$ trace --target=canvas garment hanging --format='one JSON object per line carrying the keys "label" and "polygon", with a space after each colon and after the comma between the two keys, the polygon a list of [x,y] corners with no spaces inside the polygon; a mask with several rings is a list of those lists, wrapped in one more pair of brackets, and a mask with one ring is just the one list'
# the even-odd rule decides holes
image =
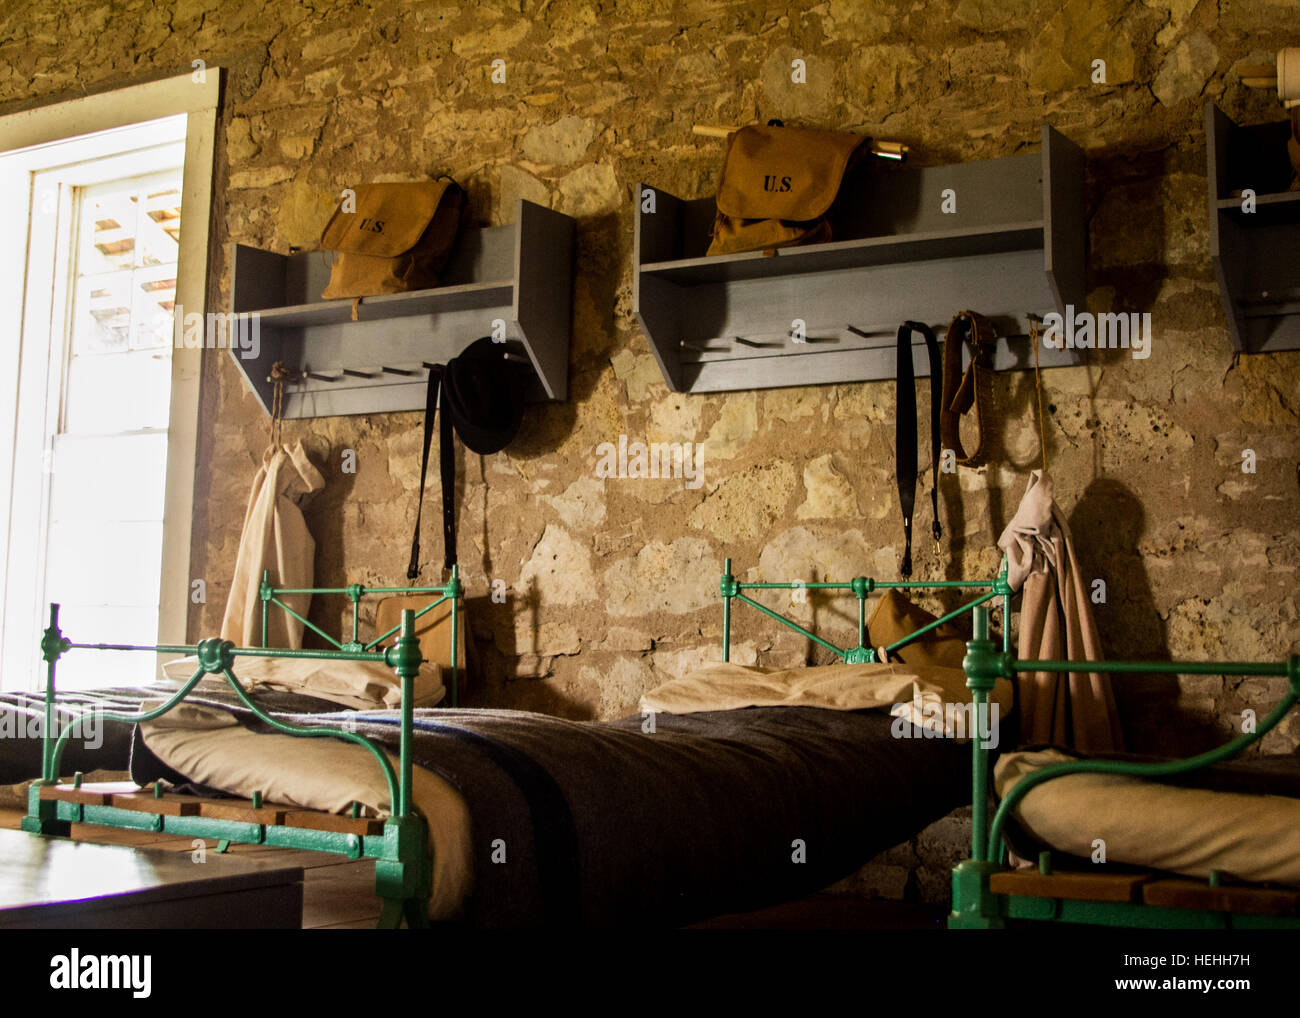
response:
{"label": "canvas garment hanging", "polygon": [[[324,478],[310,461],[300,441],[290,448],[277,444],[268,448],[252,485],[231,586],[220,631],[221,637],[241,647],[259,646],[262,641],[260,587],[264,571],[269,571],[271,585],[278,587],[301,588],[313,586],[315,544],[297,500],[324,487]],[[279,609],[268,613],[267,646],[300,649],[302,644],[303,624]],[[310,606],[310,595],[285,595],[280,600],[305,618]]]}
{"label": "canvas garment hanging", "polygon": [[931,388],[930,432],[933,476],[931,494],[933,516],[932,530],[936,543],[943,536],[938,509],[938,483],[940,456],[940,400],[938,382],[940,375],[940,361],[937,341],[933,330],[923,323],[908,320],[899,326],[897,338],[896,389],[896,462],[897,484],[904,525],[905,548],[900,570],[901,577],[910,577],[912,570],[912,528],[918,469],[917,411],[915,385],[915,376],[911,335],[918,331],[924,339],[930,366]]}

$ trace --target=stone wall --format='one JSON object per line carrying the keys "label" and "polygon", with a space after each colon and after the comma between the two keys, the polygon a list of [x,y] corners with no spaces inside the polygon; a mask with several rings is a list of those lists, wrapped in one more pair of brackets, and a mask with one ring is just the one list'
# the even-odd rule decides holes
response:
{"label": "stone wall", "polygon": [[[669,394],[631,312],[632,185],[641,179],[688,198],[715,187],[722,146],[691,134],[693,123],[748,123],[774,117],[905,141],[923,165],[1032,152],[1046,120],[1083,146],[1089,155],[1090,309],[1152,312],[1155,342],[1149,360],[1113,350],[1084,367],[1044,372],[1050,465],[1087,575],[1106,579],[1109,597],[1097,614],[1109,657],[1271,657],[1300,649],[1296,592],[1300,355],[1234,358],[1208,256],[1201,104],[1212,99],[1241,122],[1281,119],[1275,97],[1240,86],[1233,66],[1268,61],[1279,46],[1300,44],[1292,0],[1113,0],[1044,4],[1020,0],[783,3],[530,0],[465,7],[436,3],[210,0],[49,3],[9,0],[0,16],[0,113],[188,70],[195,58],[226,69],[212,237],[213,304],[227,303],[229,240],[273,249],[312,248],[344,185],[451,173],[466,185],[475,222],[500,224],[518,196],[564,211],[579,220],[569,402],[528,408],[521,438],[498,456],[463,455],[459,550],[482,674],[469,702],[607,719],[632,710],[642,690],[718,653],[717,573],[728,555],[742,578],[894,576],[902,548],[894,479],[892,382],[698,396]],[[285,438],[304,440],[329,483],[305,508],[318,544],[319,582],[397,583],[404,577],[419,465],[420,415],[396,414],[287,422]],[[209,603],[193,611],[192,637],[217,631],[250,480],[267,442],[267,420],[224,354],[206,358],[193,571],[207,580]],[[999,561],[994,545],[1039,458],[1032,372],[1000,376],[995,464],[940,481],[946,543],[917,540],[918,578],[989,574]],[[1203,679],[1122,682],[1119,695],[1131,744],[1141,750],[1193,749],[1229,733],[1243,708],[1267,706],[1281,682]],[[868,866],[845,889],[941,899],[968,825],[957,814]],[[705,484],[597,477],[596,447],[619,436],[703,444]],[[735,659],[766,664],[804,661],[805,644],[738,612]],[[818,624],[846,633],[852,613],[814,600]],[[424,514],[426,560],[441,548],[437,511]],[[1300,743],[1295,719],[1267,745],[1288,752]],[[344,606],[319,603],[312,617],[335,626]],[[922,534],[928,525],[928,476],[917,496]],[[506,582],[506,604],[489,599],[490,580]],[[495,58],[506,60],[506,84],[489,80]],[[793,59],[806,61],[807,83],[791,82]],[[343,451],[356,451],[357,473],[342,473]],[[1246,448],[1258,456],[1255,474],[1240,469]],[[1091,81],[1095,59],[1106,61],[1106,83]]]}

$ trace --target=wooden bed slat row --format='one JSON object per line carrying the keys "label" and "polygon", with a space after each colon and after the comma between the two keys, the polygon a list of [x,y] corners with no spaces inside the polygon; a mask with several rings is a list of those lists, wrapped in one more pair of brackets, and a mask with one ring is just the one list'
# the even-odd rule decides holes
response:
{"label": "wooden bed slat row", "polygon": [[989,876],[989,891],[1000,894],[1082,901],[1135,903],[1172,908],[1231,912],[1235,914],[1282,916],[1300,915],[1300,890],[1251,886],[1214,886],[1202,881],[1144,873],[1120,874],[1055,873],[1048,875],[1033,871],[999,873]]}
{"label": "wooden bed slat row", "polygon": [[142,788],[130,782],[84,783],[78,786],[64,784],[40,787],[39,796],[42,800],[55,800],[91,806],[106,806],[164,816],[194,816],[271,826],[285,826],[368,837],[382,835],[385,821],[381,818],[353,817],[273,804],[254,805],[252,801],[243,799],[213,799],[170,793],[157,797],[150,788]]}

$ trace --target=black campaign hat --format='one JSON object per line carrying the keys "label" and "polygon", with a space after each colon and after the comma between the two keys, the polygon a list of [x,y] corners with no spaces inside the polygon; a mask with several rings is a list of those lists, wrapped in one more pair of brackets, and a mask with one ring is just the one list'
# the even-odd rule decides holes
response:
{"label": "black campaign hat", "polygon": [[522,366],[506,358],[503,344],[496,343],[488,336],[477,340],[448,362],[444,370],[442,389],[443,404],[458,435],[467,448],[481,454],[497,453],[518,435],[523,415],[524,377]]}

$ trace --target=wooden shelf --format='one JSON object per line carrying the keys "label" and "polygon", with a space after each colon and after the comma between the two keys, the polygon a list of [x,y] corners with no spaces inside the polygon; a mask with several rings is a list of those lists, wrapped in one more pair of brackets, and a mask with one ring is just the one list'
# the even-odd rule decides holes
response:
{"label": "wooden shelf", "polygon": [[[1206,105],[1207,169],[1211,255],[1235,351],[1246,353],[1274,352],[1300,349],[1300,192],[1288,191],[1293,171],[1285,148],[1291,125],[1286,121],[1243,127],[1236,124],[1212,103]],[[1255,191],[1255,212],[1244,212],[1240,193],[1244,189]]]}
{"label": "wooden shelf", "polygon": [[[942,167],[883,167],[869,178],[871,192],[855,197],[847,215],[851,236],[825,244],[710,257],[705,254],[716,209],[712,198],[685,200],[641,184],[637,194],[654,193],[654,213],[638,200],[635,237],[634,309],[672,391],[719,391],[894,378],[896,330],[901,320],[922,320],[941,332],[958,312],[971,308],[991,319],[1000,337],[994,365],[1000,370],[1033,368],[1028,315],[1085,308],[1084,156],[1076,146],[1050,127],[1044,127],[1041,153]],[[1079,363],[1083,351],[1040,349],[1039,362],[1047,367]],[[913,349],[915,373],[926,376],[930,367],[919,335]],[[795,318],[805,322],[808,343],[793,344],[788,333]],[[955,194],[956,213],[941,212],[942,194],[948,188]],[[869,334],[865,338],[849,331],[849,325]]]}
{"label": "wooden shelf", "polygon": [[442,276],[445,285],[433,289],[362,298],[353,320],[353,300],[320,300],[329,277],[329,254],[321,252],[281,255],[237,244],[232,245],[232,315],[258,314],[257,357],[233,344],[229,352],[268,413],[272,400],[271,365],[280,360],[304,379],[285,388],[286,419],[424,409],[428,363],[443,363],[481,337],[492,334],[494,320],[505,324],[503,351],[527,359],[535,372],[528,400],[566,400],[571,306],[574,221],[569,217],[521,199],[513,225],[462,230],[453,256]]}

